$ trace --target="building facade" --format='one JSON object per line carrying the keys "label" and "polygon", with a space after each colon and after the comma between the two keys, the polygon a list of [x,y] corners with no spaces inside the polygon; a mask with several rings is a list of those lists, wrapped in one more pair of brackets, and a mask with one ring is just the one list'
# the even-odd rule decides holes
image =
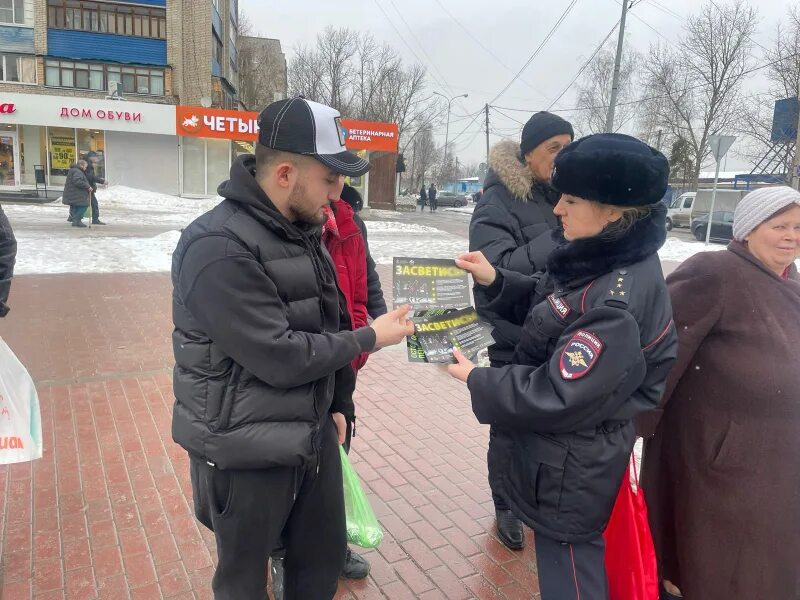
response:
{"label": "building facade", "polygon": [[0,0],[0,189],[11,190],[27,189],[43,179],[51,188],[63,185],[70,164],[87,155],[95,159],[98,171],[112,184],[124,184],[172,194],[212,194],[216,187],[208,184],[225,174],[236,151],[235,143],[192,139],[186,146],[176,130],[175,112],[177,104],[238,110],[237,0]]}

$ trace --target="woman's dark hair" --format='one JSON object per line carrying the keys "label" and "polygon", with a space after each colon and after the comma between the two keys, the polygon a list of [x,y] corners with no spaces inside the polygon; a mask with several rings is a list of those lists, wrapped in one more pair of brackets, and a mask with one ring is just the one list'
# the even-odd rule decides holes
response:
{"label": "woman's dark hair", "polygon": [[640,207],[618,207],[622,211],[622,215],[620,219],[609,224],[603,231],[602,236],[608,239],[618,239],[624,237],[634,226],[637,222],[650,216],[654,206],[642,206]]}

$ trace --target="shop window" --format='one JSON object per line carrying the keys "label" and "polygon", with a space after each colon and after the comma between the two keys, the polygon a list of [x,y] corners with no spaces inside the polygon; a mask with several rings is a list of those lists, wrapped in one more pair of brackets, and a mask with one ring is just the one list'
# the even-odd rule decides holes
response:
{"label": "shop window", "polygon": [[77,150],[75,142],[75,130],[67,128],[51,127],[48,130],[48,137],[49,159],[51,183],[64,183],[70,167],[73,164],[77,161]]}
{"label": "shop window", "polygon": [[36,84],[36,66],[35,57],[31,56],[1,53],[0,56],[0,81],[7,82]]}
{"label": "shop window", "polygon": [[183,193],[188,194],[205,195],[205,140],[197,138],[187,137],[182,139],[183,182]]}
{"label": "shop window", "polygon": [[99,130],[79,129],[77,132],[77,146],[79,158],[86,160],[92,160],[95,164],[95,173],[102,178],[105,178],[105,147],[104,132]]}
{"label": "shop window", "polygon": [[211,195],[215,194],[219,184],[228,179],[230,170],[230,142],[227,140],[207,139],[207,178],[206,194]]}
{"label": "shop window", "polygon": [[34,126],[30,125],[24,125],[19,127],[20,163],[21,167],[20,172],[20,183],[23,185],[35,185],[35,166],[43,166],[47,164],[45,131],[45,127]]}
{"label": "shop window", "polygon": [[185,137],[182,141],[183,193],[193,195],[214,195],[220,183],[228,179],[232,154],[230,142],[226,140],[208,139]]}

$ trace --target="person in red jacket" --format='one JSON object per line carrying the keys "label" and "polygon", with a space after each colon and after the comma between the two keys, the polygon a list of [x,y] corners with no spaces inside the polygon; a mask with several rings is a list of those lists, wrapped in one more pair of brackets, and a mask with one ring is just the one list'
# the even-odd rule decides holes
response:
{"label": "person in red jacket", "polygon": [[[365,241],[354,217],[355,212],[345,200],[340,199],[327,209],[328,220],[323,226],[322,241],[330,254],[336,270],[340,287],[346,300],[348,312],[353,330],[369,325],[367,274],[367,251]],[[352,364],[354,371],[358,371],[367,362],[368,354],[364,353],[355,359]]]}

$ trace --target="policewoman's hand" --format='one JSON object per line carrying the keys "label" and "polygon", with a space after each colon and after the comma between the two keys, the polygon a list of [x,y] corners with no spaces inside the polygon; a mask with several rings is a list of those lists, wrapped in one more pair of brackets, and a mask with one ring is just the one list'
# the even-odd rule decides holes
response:
{"label": "policewoman's hand", "polygon": [[482,252],[477,251],[464,254],[458,257],[455,261],[457,266],[465,270],[470,273],[477,284],[484,286],[489,286],[494,282],[497,276],[496,268],[486,259]]}
{"label": "policewoman's hand", "polygon": [[477,368],[475,364],[465,357],[461,351],[456,348],[453,353],[456,360],[458,361],[457,364],[448,365],[447,369],[449,374],[453,377],[465,383],[466,383],[469,376],[473,369]]}

